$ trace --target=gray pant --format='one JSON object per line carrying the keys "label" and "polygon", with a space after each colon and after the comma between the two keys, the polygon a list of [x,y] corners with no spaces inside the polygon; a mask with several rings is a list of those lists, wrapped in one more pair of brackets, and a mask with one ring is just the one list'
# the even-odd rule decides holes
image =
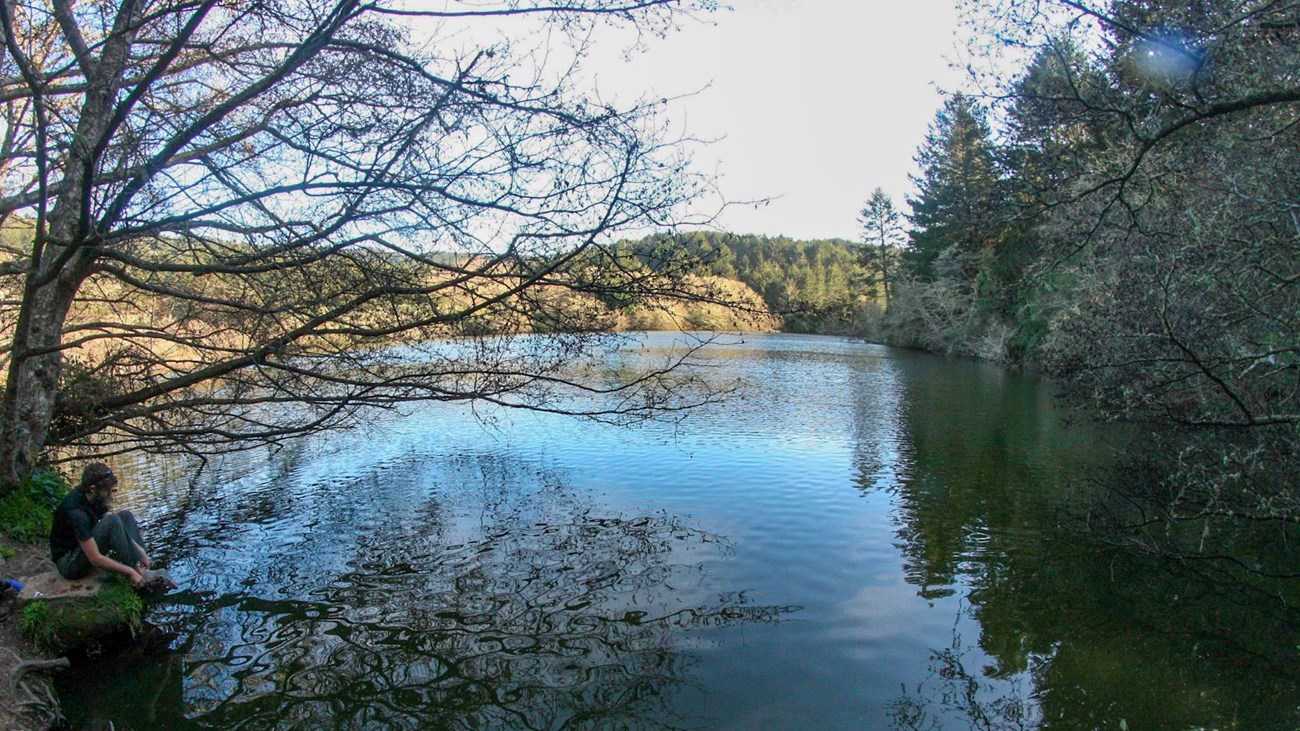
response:
{"label": "gray pant", "polygon": [[[92,529],[92,536],[101,554],[109,557],[134,569],[141,559],[135,545],[144,545],[137,523],[130,511],[123,510],[116,513],[107,513]],[[56,566],[63,577],[69,579],[79,579],[89,574],[93,568],[81,548],[79,545],[56,560]]]}

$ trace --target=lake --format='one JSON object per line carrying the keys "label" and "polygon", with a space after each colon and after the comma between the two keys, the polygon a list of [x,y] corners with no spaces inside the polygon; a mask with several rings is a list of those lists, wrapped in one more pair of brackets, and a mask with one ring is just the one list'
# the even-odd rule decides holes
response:
{"label": "lake", "polygon": [[[431,404],[379,415],[367,429],[324,434],[282,447],[216,458],[205,467],[163,459],[118,460],[125,488],[119,503],[137,509],[155,551],[184,589],[152,603],[146,619],[166,633],[168,652],[107,662],[59,679],[66,712],[80,727],[151,728],[889,729],[1296,728],[1295,615],[1168,565],[1105,550],[1079,531],[1081,511],[1118,457],[1123,440],[1054,406],[1048,383],[1034,377],[836,338],[786,335],[727,336],[712,347],[712,378],[741,378],[746,386],[726,404],[699,409],[680,423],[621,428],[553,415]],[[643,340],[650,350],[666,348],[681,335],[653,334]]]}

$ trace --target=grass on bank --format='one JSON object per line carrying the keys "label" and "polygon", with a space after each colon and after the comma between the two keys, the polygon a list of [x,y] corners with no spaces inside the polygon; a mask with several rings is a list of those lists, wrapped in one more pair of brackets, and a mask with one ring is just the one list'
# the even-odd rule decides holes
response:
{"label": "grass on bank", "polygon": [[110,574],[104,581],[104,585],[94,597],[54,601],[38,600],[28,602],[23,609],[19,628],[27,640],[45,652],[60,654],[72,648],[104,636],[127,630],[134,636],[140,627],[144,608],[143,600],[124,577]]}

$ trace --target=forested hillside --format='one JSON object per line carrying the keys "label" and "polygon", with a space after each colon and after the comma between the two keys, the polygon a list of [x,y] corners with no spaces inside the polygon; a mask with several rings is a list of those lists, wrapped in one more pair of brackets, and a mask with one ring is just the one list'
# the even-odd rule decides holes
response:
{"label": "forested hillside", "polygon": [[994,72],[979,79],[987,96],[952,95],[939,111],[920,150],[902,275],[894,284],[887,314],[874,332],[882,340],[939,352],[1042,366],[1075,400],[1103,416],[1143,425],[1132,452],[1140,460],[1131,485],[1115,486],[1123,497],[1094,515],[1093,527],[1110,525],[1108,535],[1142,550],[1229,565],[1259,576],[1294,577],[1295,567],[1260,563],[1256,543],[1295,539],[1300,517],[1300,168],[1300,12],[1294,4],[1267,2],[1115,0],[1098,4],[1072,3],[1054,15],[1038,4],[1006,2],[974,12],[983,37],[997,49],[1028,59],[1016,73]]}
{"label": "forested hillside", "polygon": [[707,274],[742,282],[761,296],[768,310],[781,318],[782,329],[794,332],[846,334],[856,332],[856,318],[876,299],[863,260],[862,245],[840,239],[799,241],[787,238],[705,232],[658,234],[625,245],[636,251],[642,261],[652,267],[678,256],[698,256]]}

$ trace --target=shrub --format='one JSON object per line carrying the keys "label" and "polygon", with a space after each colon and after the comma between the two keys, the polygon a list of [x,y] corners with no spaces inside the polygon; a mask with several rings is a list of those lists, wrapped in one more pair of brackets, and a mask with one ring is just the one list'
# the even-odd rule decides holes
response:
{"label": "shrub", "polygon": [[63,476],[50,468],[39,468],[31,473],[16,489],[0,501],[0,530],[17,541],[28,543],[36,543],[48,537],[54,507],[71,488]]}

